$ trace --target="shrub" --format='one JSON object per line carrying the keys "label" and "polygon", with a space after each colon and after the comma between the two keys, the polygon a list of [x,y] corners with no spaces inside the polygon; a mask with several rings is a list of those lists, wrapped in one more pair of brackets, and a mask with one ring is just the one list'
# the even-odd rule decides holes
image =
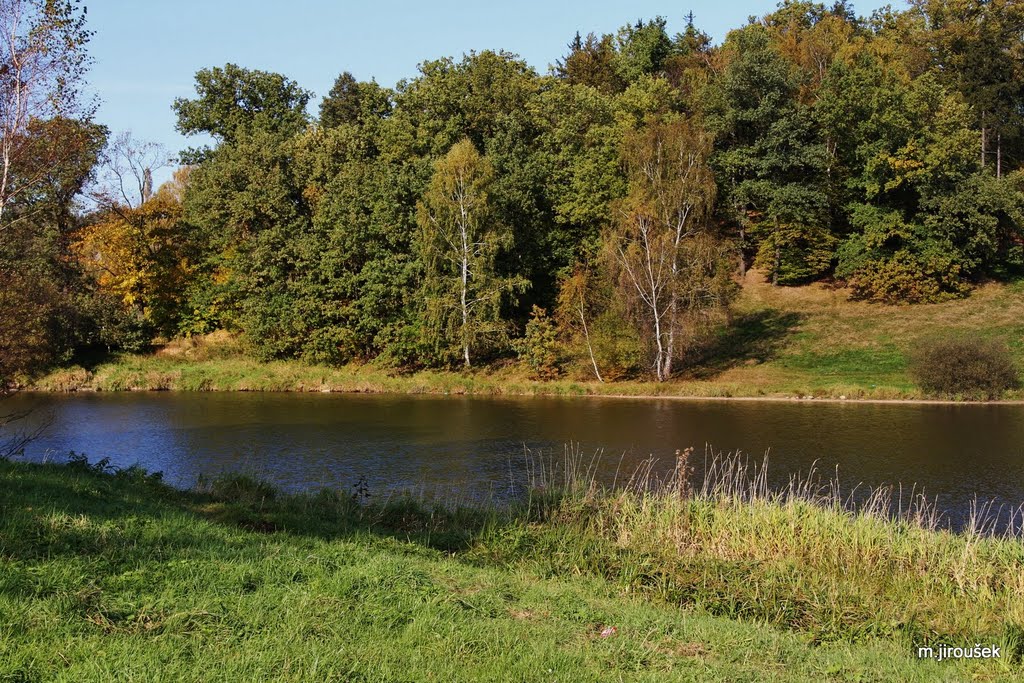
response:
{"label": "shrub", "polygon": [[560,372],[558,361],[558,334],[555,324],[544,309],[534,305],[530,318],[527,324],[524,337],[516,346],[521,359],[525,361],[530,368],[535,379],[546,380],[556,379]]}
{"label": "shrub", "polygon": [[643,368],[648,351],[642,338],[633,325],[629,324],[625,314],[614,308],[603,313],[594,320],[591,331],[594,354],[606,381],[615,381],[635,376]]}
{"label": "shrub", "polygon": [[1019,383],[1018,373],[1010,353],[1005,345],[998,341],[964,337],[946,337],[923,340],[911,358],[911,373],[923,389],[931,394],[976,397],[987,399],[997,399],[1005,390],[1017,387]]}
{"label": "shrub", "polygon": [[926,259],[904,250],[884,259],[867,261],[863,267],[852,274],[848,280],[852,290],[853,298],[891,304],[934,303],[964,296],[970,291],[970,284],[963,279],[960,267],[953,258],[940,255],[932,256]]}
{"label": "shrub", "polygon": [[273,486],[246,474],[225,473],[210,480],[201,478],[198,489],[220,502],[247,505],[259,505],[276,498],[277,492]]}

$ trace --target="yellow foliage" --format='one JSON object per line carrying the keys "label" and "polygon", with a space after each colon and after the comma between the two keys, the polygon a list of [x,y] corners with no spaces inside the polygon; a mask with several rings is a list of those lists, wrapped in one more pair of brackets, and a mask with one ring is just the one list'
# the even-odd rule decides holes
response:
{"label": "yellow foliage", "polygon": [[139,309],[147,320],[153,321],[156,311],[165,311],[169,305],[173,306],[193,269],[184,248],[180,233],[181,206],[179,189],[185,178],[180,171],[173,181],[164,186],[156,195],[139,207],[112,206],[94,223],[83,228],[77,233],[72,248],[83,268],[94,280],[100,289],[119,297],[127,307]]}

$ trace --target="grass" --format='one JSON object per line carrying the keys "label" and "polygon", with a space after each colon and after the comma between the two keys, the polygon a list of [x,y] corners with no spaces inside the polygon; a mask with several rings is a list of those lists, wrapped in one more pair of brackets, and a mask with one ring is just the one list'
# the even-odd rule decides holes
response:
{"label": "grass", "polygon": [[[692,487],[684,460],[667,482],[653,482],[642,472],[620,491],[598,490],[576,457],[538,473],[529,497],[511,509],[457,508],[403,498],[384,500],[326,492],[291,497],[243,476],[222,479],[180,492],[137,469],[113,472],[79,459],[63,466],[0,462],[0,680],[272,680],[759,681],[871,681],[1014,680],[1022,677],[1024,548],[1019,540],[930,529],[928,506],[914,505],[897,514],[882,492],[854,515],[833,494],[805,483],[779,493],[768,492],[761,476],[725,459],[702,487]],[[1004,649],[1000,660],[938,662],[913,658],[912,646],[940,641],[956,645],[993,642]]]}
{"label": "grass", "polygon": [[[977,289],[969,298],[940,304],[908,306],[888,306],[850,301],[846,291],[819,284],[795,288],[772,287],[751,276],[736,306],[734,324],[701,350],[695,350],[680,378],[664,383],[637,381],[596,383],[584,364],[568,366],[565,378],[544,382],[532,381],[522,367],[514,365],[487,367],[468,372],[427,371],[403,375],[369,365],[355,364],[335,369],[292,362],[261,363],[245,356],[233,341],[220,335],[210,340],[178,340],[149,355],[116,355],[91,365],[58,369],[34,382],[34,389],[49,391],[103,390],[276,391],[388,392],[458,394],[682,396],[712,398],[745,397],[863,399],[929,399],[912,378],[908,368],[911,350],[921,341],[945,333],[968,333],[1007,343],[1019,368],[1024,368],[1024,284],[988,284]],[[1006,399],[1024,400],[1024,389],[1007,392]]]}

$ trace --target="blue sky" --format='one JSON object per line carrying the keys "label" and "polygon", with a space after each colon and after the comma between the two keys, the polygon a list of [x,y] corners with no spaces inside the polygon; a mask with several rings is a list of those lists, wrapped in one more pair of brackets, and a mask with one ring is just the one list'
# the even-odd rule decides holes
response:
{"label": "blue sky", "polygon": [[[96,33],[89,49],[96,60],[89,81],[102,103],[97,119],[115,132],[129,129],[136,138],[161,142],[173,152],[195,143],[177,134],[170,106],[175,97],[193,95],[193,74],[202,68],[233,62],[245,67],[281,72],[322,97],[340,72],[347,70],[363,81],[373,78],[387,87],[415,74],[419,61],[446,56],[459,56],[470,50],[503,49],[519,54],[542,73],[563,54],[575,31],[606,33],[640,17],[666,16],[672,33],[684,27],[684,15],[692,9],[698,25],[720,42],[728,30],[742,25],[749,15],[763,15],[776,7],[773,1],[689,0],[683,3],[648,0],[523,0],[495,3],[446,0],[386,2],[307,0],[96,0],[88,3],[89,25]],[[868,0],[854,4],[859,14],[867,14],[887,2]]]}

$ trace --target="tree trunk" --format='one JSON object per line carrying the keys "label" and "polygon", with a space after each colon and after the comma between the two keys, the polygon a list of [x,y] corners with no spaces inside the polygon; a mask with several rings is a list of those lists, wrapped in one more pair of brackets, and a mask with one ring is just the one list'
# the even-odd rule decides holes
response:
{"label": "tree trunk", "polygon": [[664,347],[662,339],[661,324],[658,314],[657,308],[653,306],[654,314],[654,324],[657,350],[655,362],[656,378],[660,382],[665,380],[662,366],[664,357]]}
{"label": "tree trunk", "polygon": [[738,270],[740,277],[745,279],[747,271],[746,267],[744,250],[745,248],[745,229],[742,227],[739,228],[738,259],[738,264],[739,268]]}
{"label": "tree trunk", "polygon": [[987,143],[987,130],[984,124],[985,116],[985,112],[982,112],[981,139],[981,167],[984,168],[986,163]]}
{"label": "tree trunk", "polygon": [[1001,142],[1001,132],[997,134],[997,178],[1001,178],[1002,163]]}
{"label": "tree trunk", "polygon": [[464,367],[471,368],[469,328],[468,284],[469,278],[469,264],[471,253],[471,246],[469,240],[469,218],[466,203],[466,194],[461,177],[460,179],[458,197],[460,208],[461,219],[459,223],[459,227],[462,245],[461,274],[461,289],[460,293],[461,303],[462,325],[461,333],[463,350]]}
{"label": "tree trunk", "polygon": [[468,287],[468,255],[464,252],[462,261],[461,278],[461,302],[462,324],[462,333],[464,364],[466,368],[471,367],[469,344],[469,321],[467,295]]}
{"label": "tree trunk", "polygon": [[468,336],[468,312],[466,298],[465,275],[463,276],[462,305],[463,348],[464,366],[467,368],[471,367],[471,363]]}
{"label": "tree trunk", "polygon": [[599,382],[603,383],[604,381],[600,373],[590,339],[589,334],[588,327],[586,323],[583,301],[581,296],[579,312],[589,355],[595,374],[595,375]]}
{"label": "tree trunk", "polygon": [[[781,251],[777,241],[776,241],[773,270],[772,275],[772,285],[777,287],[778,281],[778,274],[781,264]],[[778,234],[780,230],[779,220],[776,217],[775,222],[775,236],[778,241]]]}
{"label": "tree trunk", "polygon": [[[669,327],[668,334],[667,348],[663,362],[663,377],[666,379],[671,378],[675,347],[675,334],[677,323],[677,313],[678,305],[675,292],[673,291],[669,305],[668,322]],[[673,264],[673,272],[677,268],[676,264]]]}

